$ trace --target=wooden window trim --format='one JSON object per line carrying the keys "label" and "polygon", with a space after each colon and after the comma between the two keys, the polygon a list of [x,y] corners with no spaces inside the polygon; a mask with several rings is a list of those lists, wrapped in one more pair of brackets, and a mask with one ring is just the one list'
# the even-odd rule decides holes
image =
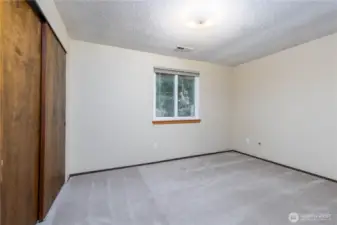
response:
{"label": "wooden window trim", "polygon": [[192,119],[188,119],[186,120],[164,120],[152,121],[153,125],[157,125],[174,124],[188,124],[197,123],[201,123],[201,119],[196,119],[190,120]]}

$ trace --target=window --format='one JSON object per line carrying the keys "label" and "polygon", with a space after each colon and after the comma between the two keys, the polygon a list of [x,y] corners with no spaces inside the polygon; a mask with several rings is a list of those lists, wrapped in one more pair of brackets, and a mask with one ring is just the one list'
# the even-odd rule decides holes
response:
{"label": "window", "polygon": [[199,94],[198,90],[199,86],[199,73],[155,68],[155,91],[154,118],[153,124],[172,123],[185,123],[200,122],[199,117],[198,106]]}

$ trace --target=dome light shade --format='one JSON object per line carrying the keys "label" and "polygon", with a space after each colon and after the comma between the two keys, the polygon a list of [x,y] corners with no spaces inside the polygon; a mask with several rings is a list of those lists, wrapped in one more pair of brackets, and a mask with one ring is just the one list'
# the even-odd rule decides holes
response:
{"label": "dome light shade", "polygon": [[193,29],[200,29],[209,27],[214,25],[211,20],[206,20],[200,19],[202,20],[192,20],[186,23],[186,26]]}

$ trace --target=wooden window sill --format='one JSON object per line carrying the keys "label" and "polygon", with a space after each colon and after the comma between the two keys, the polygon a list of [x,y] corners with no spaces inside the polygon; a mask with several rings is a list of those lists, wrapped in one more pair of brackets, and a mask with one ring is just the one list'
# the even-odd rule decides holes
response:
{"label": "wooden window sill", "polygon": [[173,124],[186,124],[197,123],[201,123],[201,120],[199,119],[189,119],[185,120],[170,120],[156,121],[152,121],[153,124],[156,125]]}

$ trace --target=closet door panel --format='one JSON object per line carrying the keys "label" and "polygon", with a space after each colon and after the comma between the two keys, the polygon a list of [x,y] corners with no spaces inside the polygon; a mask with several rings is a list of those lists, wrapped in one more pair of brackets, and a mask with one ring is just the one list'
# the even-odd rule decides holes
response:
{"label": "closet door panel", "polygon": [[1,39],[2,68],[0,68],[1,83],[1,125],[2,129],[1,156],[3,160],[3,164],[2,171],[3,179],[1,187],[1,225],[33,225],[36,223],[38,214],[38,174],[40,138],[40,93],[41,85],[40,81],[41,77],[41,24],[39,19],[34,13],[29,5],[24,1],[7,0],[5,1],[0,1]]}
{"label": "closet door panel", "polygon": [[43,141],[42,146],[41,184],[42,192],[40,217],[43,218],[47,213],[60,190],[65,181],[65,100],[65,78],[66,54],[64,50],[48,24],[43,24],[42,30],[44,63],[42,77],[43,86],[42,90],[43,96],[42,123]]}

